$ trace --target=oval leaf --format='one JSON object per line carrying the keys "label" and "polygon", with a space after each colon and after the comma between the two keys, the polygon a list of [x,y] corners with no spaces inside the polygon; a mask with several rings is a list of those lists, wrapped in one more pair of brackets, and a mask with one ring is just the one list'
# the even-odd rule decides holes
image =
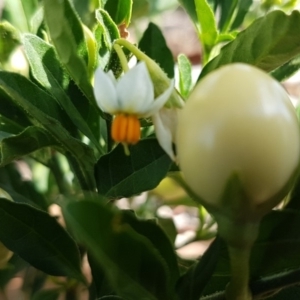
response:
{"label": "oval leaf", "polygon": [[79,252],[77,246],[73,240],[63,228],[59,225],[55,219],[44,212],[25,204],[19,204],[0,198],[0,239],[5,246],[17,254],[32,265],[48,274],[56,276],[69,276],[77,279],[83,281],[83,277],[81,273]]}
{"label": "oval leaf", "polygon": [[128,157],[125,153],[121,143],[110,153],[101,157],[95,167],[95,173],[98,190],[99,193],[108,197],[115,198],[129,197],[151,189],[155,188],[166,175],[170,167],[172,162],[168,156],[159,145],[156,139],[147,139],[139,142],[137,145],[130,147],[130,154]]}
{"label": "oval leaf", "polygon": [[242,62],[250,64],[269,72],[277,68],[293,58],[300,52],[300,37],[298,28],[300,27],[300,13],[297,11],[293,11],[292,15],[287,15],[282,12],[277,10],[272,12],[265,16],[258,19],[250,26],[238,35],[235,40],[223,47],[219,55],[209,62],[203,69],[200,75],[200,79],[213,70],[223,65],[235,62]]}

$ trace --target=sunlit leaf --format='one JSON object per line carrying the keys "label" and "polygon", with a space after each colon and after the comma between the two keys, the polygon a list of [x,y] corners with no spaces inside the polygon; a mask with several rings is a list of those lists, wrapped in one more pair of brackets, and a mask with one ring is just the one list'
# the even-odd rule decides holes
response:
{"label": "sunlit leaf", "polygon": [[54,49],[50,44],[48,44],[36,36],[27,34],[23,36],[24,47],[34,76],[37,81],[48,90],[51,94],[63,108],[75,125],[100,149],[98,141],[91,130],[88,125],[65,92],[63,87],[69,82],[55,54]]}
{"label": "sunlit leaf", "polygon": [[[63,152],[67,153],[72,161],[77,167],[77,171],[81,184],[84,189],[90,189],[94,190],[95,185],[95,181],[93,173],[93,169],[95,161],[95,157],[92,149],[80,141],[72,137],[62,125],[59,121],[63,123],[62,112],[52,97],[32,83],[24,77],[17,74],[6,72],[0,72],[0,90],[2,89],[11,99],[13,103],[20,107],[30,116],[34,118],[37,123],[48,131],[61,145]],[[22,92],[26,89],[26,93]]]}
{"label": "sunlit leaf", "polygon": [[114,21],[117,25],[124,24],[129,25],[131,17],[132,4],[132,0],[108,0],[105,5],[105,9],[110,15]]}
{"label": "sunlit leaf", "polygon": [[52,41],[54,45],[61,63],[64,65],[71,77],[88,98],[93,105],[94,103],[94,99],[92,87],[89,78],[87,69],[88,53],[83,31],[80,21],[72,6],[68,0],[44,0],[44,11],[45,19],[50,35]]}
{"label": "sunlit leaf", "polygon": [[195,1],[197,16],[199,24],[199,35],[202,43],[208,53],[209,53],[210,49],[214,46],[217,40],[218,34],[217,28],[216,27],[214,14],[211,8],[207,2],[207,0],[195,0]]}
{"label": "sunlit leaf", "polygon": [[242,62],[250,64],[269,72],[289,61],[300,52],[300,38],[298,30],[300,26],[300,13],[297,11],[293,11],[292,15],[287,15],[282,12],[277,10],[272,12],[265,16],[256,20],[246,29],[239,34],[234,41],[231,42],[222,48],[220,54],[208,63],[203,69],[200,78],[203,77],[213,70],[223,65],[235,62]]}
{"label": "sunlit leaf", "polygon": [[179,83],[180,93],[185,99],[188,96],[192,88],[192,69],[191,64],[187,57],[183,54],[178,55],[178,61],[179,79]]}

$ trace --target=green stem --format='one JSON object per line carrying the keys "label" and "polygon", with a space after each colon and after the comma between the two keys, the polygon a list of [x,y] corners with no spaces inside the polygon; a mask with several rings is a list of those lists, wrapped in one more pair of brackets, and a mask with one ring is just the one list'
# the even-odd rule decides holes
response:
{"label": "green stem", "polygon": [[116,52],[118,56],[122,67],[124,72],[127,72],[129,70],[128,63],[127,59],[122,49],[119,45],[115,43],[113,47]]}
{"label": "green stem", "polygon": [[122,39],[118,39],[114,42],[114,46],[117,45],[121,45],[128,49],[131,52],[140,60],[142,60],[146,62],[150,60],[150,58],[144,53],[135,46],[128,41],[129,40],[124,39],[120,38]]}
{"label": "green stem", "polygon": [[226,289],[226,299],[231,300],[251,300],[252,296],[248,285],[249,283],[249,265],[251,250],[252,247],[239,248],[228,245],[228,249],[229,253],[231,268],[231,280]]}
{"label": "green stem", "polygon": [[169,174],[168,172],[168,177],[170,177],[172,179],[183,188],[188,195],[196,202],[202,205],[203,204],[203,200],[195,194],[192,190],[187,184],[182,176],[180,172],[170,172]]}
{"label": "green stem", "polygon": [[54,154],[49,162],[49,167],[52,172],[54,176],[60,193],[64,195],[68,195],[71,194],[71,187],[68,182],[60,166],[60,163],[58,159],[57,154]]}

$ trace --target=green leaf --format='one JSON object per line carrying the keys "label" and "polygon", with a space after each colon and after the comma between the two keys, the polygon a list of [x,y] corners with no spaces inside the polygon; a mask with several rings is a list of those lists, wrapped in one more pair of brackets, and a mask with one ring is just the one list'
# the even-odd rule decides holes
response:
{"label": "green leaf", "polygon": [[99,61],[99,67],[107,71],[111,69],[114,73],[116,77],[122,70],[122,68],[120,72],[120,64],[119,59],[115,52],[113,48],[113,44],[114,40],[120,38],[120,34],[117,26],[109,15],[106,11],[102,9],[98,9],[96,12],[96,19],[98,23],[98,27],[95,33],[96,39],[98,41],[99,55],[100,56]]}
{"label": "green leaf", "polygon": [[0,168],[0,188],[4,189],[12,198],[14,202],[28,204],[34,207],[47,211],[48,207],[48,203],[42,194],[37,191],[35,186],[32,182],[28,180],[24,180],[20,171],[20,167],[16,164],[12,163]]}
{"label": "green leaf", "polygon": [[[300,247],[300,238],[299,234],[300,218],[300,212],[285,210],[287,211],[273,211],[264,217],[261,223],[259,236],[252,249],[250,265],[251,281],[250,285],[254,295],[260,294],[299,282],[300,278],[300,269],[299,271],[300,259],[299,255]],[[204,294],[206,295],[225,288],[230,279],[230,267],[226,244],[223,242],[220,247],[220,251],[216,268],[212,279],[206,287]]]}
{"label": "green leaf", "polygon": [[31,126],[32,124],[29,120],[24,111],[22,111],[19,107],[15,105],[12,101],[0,88],[0,128],[1,130],[9,133],[16,134],[23,130],[26,126]]}
{"label": "green leaf", "polygon": [[31,24],[30,24],[32,16],[33,16],[38,6],[38,1],[36,0],[25,0],[27,1],[19,0],[10,0],[5,2],[5,9],[3,15],[3,19],[6,19],[16,27],[22,32],[30,32],[31,28]]}
{"label": "green leaf", "polygon": [[98,260],[88,251],[88,259],[89,265],[91,269],[92,277],[93,279],[91,288],[94,290],[92,290],[95,294],[94,298],[99,298],[103,296],[109,295],[113,295],[115,294],[114,290],[109,282],[108,277],[107,277],[103,267],[99,264]]}
{"label": "green leaf", "polygon": [[59,58],[71,77],[91,102],[91,104],[95,105],[92,87],[89,78],[87,69],[88,55],[87,47],[84,36],[83,30],[79,19],[73,8],[68,0],[43,0],[45,21],[49,31],[51,39],[57,52]]}
{"label": "green leaf", "polygon": [[292,15],[287,15],[282,12],[277,10],[272,12],[265,16],[256,20],[255,22],[237,36],[235,40],[223,47],[219,55],[209,62],[203,69],[200,78],[202,78],[213,70],[218,68],[223,65],[235,62],[242,62],[256,66],[268,72],[272,71],[290,60],[300,52],[300,38],[298,30],[300,26],[300,13],[297,11],[293,11]]}
{"label": "green leaf", "polygon": [[234,20],[231,26],[230,30],[232,30],[236,29],[240,26],[241,26],[247,13],[248,13],[251,6],[253,2],[253,0],[239,0],[237,6],[237,12]]}
{"label": "green leaf", "polygon": [[105,9],[109,14],[117,25],[124,24],[124,22],[127,27],[129,24],[131,19],[132,1],[133,0],[108,0],[105,5],[104,7]]}
{"label": "green leaf", "polygon": [[38,127],[33,126],[27,128],[19,134],[15,136],[5,138],[1,140],[0,145],[0,167],[12,161],[21,157],[29,154],[44,147],[59,145],[57,141],[53,139],[53,138],[48,132],[43,129]]}
{"label": "green leaf", "polygon": [[168,156],[159,145],[156,139],[148,139],[140,141],[137,145],[130,147],[130,154],[128,157],[124,152],[123,146],[120,144],[110,153],[101,157],[95,167],[95,173],[98,191],[101,194],[111,198],[129,197],[154,188],[158,185],[161,180],[165,177],[172,163]]}
{"label": "green leaf", "polygon": [[191,64],[189,60],[184,54],[180,54],[178,57],[179,80],[179,86],[180,94],[186,99],[190,93],[192,89],[192,69]]}
{"label": "green leaf", "polygon": [[[10,99],[11,104],[21,109],[32,117],[34,113],[34,111],[39,110],[59,122],[70,131],[74,133],[74,128],[73,124],[70,125],[69,119],[65,113],[60,107],[55,100],[55,99],[43,90],[38,87],[26,78],[16,73],[0,71],[0,91],[2,90],[6,97]],[[34,107],[33,112],[29,107]],[[21,96],[22,100],[17,98]],[[28,105],[24,105],[26,101]],[[10,115],[5,115],[8,117]]]}
{"label": "green leaf", "polygon": [[0,199],[0,239],[5,246],[17,254],[32,265],[48,274],[55,276],[68,276],[84,282],[80,267],[80,258],[78,249],[75,243],[63,228],[59,225],[55,219],[47,214],[28,205],[14,203],[4,199]]}
{"label": "green leaf", "polygon": [[[118,28],[112,19],[106,11],[102,9],[98,9],[97,11],[96,9],[96,20],[97,20],[103,35],[103,39],[104,45],[110,52],[112,50],[113,42],[116,39],[120,38],[119,32]],[[99,51],[102,51],[101,47]]]}
{"label": "green leaf", "polygon": [[177,263],[177,258],[173,247],[170,242],[168,238],[161,228],[156,224],[155,220],[143,220],[139,219],[130,211],[124,211],[122,220],[126,223],[130,225],[136,232],[142,235],[148,239],[164,259],[168,266],[169,271],[170,275],[170,283],[173,289],[175,287],[176,283],[179,277],[179,271]]}
{"label": "green leaf", "polygon": [[195,0],[178,0],[178,1],[184,8],[190,17],[192,21],[196,24],[198,23],[198,21],[196,9]]}
{"label": "green leaf", "polygon": [[93,151],[90,147],[70,136],[66,130],[58,120],[61,120],[61,111],[53,98],[48,94],[29,81],[24,77],[17,74],[5,72],[0,72],[0,88],[10,97],[14,104],[20,107],[39,124],[49,132],[60,144],[64,152],[69,153],[72,158],[72,160],[77,166],[77,174],[75,174],[81,178],[81,184],[84,189],[89,189],[94,190],[95,186],[95,181],[93,173],[95,158]]}
{"label": "green leaf", "polygon": [[214,14],[210,6],[207,2],[206,0],[195,0],[196,9],[198,21],[200,26],[199,31],[199,35],[202,43],[209,55],[210,50],[214,46],[216,42],[218,37],[218,33],[215,21]]}
{"label": "green leaf", "polygon": [[53,47],[34,35],[26,34],[23,37],[24,48],[34,77],[43,87],[45,87],[63,108],[73,122],[75,126],[90,139],[99,150],[101,150],[98,141],[91,130],[88,125],[64,91],[65,84],[69,81],[66,77],[56,56]]}
{"label": "green leaf", "polygon": [[206,285],[209,281],[214,271],[219,258],[220,244],[221,243],[220,238],[217,237],[197,263],[192,266],[188,270],[179,280],[176,289],[179,299],[186,300],[198,300],[202,294],[202,292]]}
{"label": "green leaf", "polygon": [[161,31],[158,26],[150,22],[139,43],[139,48],[147,55],[158,63],[161,68],[165,71],[169,78],[174,78],[174,61],[172,53],[168,47],[166,43],[165,39]]}
{"label": "green leaf", "polygon": [[278,68],[276,69],[272,72],[271,73],[272,76],[279,81],[283,81],[287,79],[295,73],[300,69],[300,55],[298,55],[292,59]]}
{"label": "green leaf", "polygon": [[234,12],[239,0],[229,0],[225,1],[221,1],[220,3],[221,15],[219,23],[219,28],[221,32],[227,32]]}
{"label": "green leaf", "polygon": [[146,299],[152,300],[159,299],[163,300],[168,299],[172,300],[170,288],[168,284],[168,274],[166,264],[152,244],[149,240],[136,232],[127,224],[122,222],[122,214],[118,211],[113,210],[99,202],[86,201],[76,202],[71,202],[63,208],[63,214],[68,225],[73,231],[77,239],[86,246],[101,266],[108,277],[111,284],[119,296],[129,299]]}

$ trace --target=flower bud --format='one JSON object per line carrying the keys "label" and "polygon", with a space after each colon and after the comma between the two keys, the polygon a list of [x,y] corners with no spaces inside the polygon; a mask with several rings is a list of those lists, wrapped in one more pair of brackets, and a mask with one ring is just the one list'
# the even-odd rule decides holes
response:
{"label": "flower bud", "polygon": [[185,179],[190,188],[206,203],[214,207],[228,207],[229,203],[236,209],[235,203],[224,198],[224,193],[230,178],[237,177],[244,193],[249,207],[260,207],[271,201],[273,206],[282,200],[282,196],[288,192],[289,184],[294,177],[299,164],[300,146],[300,133],[296,113],[286,92],[278,82],[259,69],[249,65],[238,63],[234,63],[220,68],[210,73],[198,83],[179,116],[177,136],[177,146],[178,160]]}

